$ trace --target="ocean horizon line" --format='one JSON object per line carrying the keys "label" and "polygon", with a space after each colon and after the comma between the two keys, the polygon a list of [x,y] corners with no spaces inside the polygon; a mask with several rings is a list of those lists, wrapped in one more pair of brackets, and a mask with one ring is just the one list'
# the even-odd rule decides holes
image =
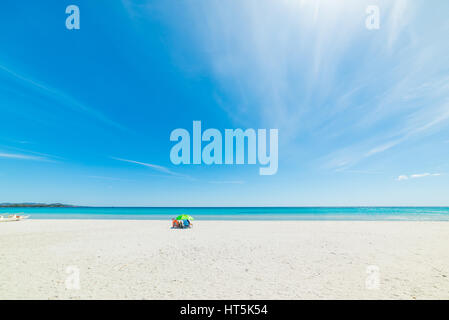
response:
{"label": "ocean horizon line", "polygon": [[5,214],[11,213],[21,215],[28,215],[33,219],[139,219],[158,220],[171,219],[181,214],[188,214],[201,220],[390,220],[449,221],[449,207],[366,207],[281,207],[262,207],[257,207],[18,207],[4,208]]}
{"label": "ocean horizon line", "polygon": [[321,205],[317,205],[289,206],[106,206],[84,205],[67,205],[58,207],[54,206],[0,206],[0,208],[56,208],[60,209],[69,208],[132,208],[155,209],[172,208],[177,209],[188,208],[197,209],[232,208],[236,209],[241,208],[449,208],[449,204],[447,205],[349,205],[345,206],[333,205],[327,205],[323,206]]}

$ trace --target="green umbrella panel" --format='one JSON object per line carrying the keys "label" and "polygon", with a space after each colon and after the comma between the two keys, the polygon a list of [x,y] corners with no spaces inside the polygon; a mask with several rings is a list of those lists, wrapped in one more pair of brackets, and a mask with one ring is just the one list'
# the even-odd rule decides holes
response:
{"label": "green umbrella panel", "polygon": [[193,220],[195,219],[191,216],[186,214],[183,214],[178,216],[177,215],[176,220]]}

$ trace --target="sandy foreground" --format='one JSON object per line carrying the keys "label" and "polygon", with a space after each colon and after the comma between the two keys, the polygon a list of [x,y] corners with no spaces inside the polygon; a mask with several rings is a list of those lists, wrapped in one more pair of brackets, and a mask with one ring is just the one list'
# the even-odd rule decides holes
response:
{"label": "sandy foreground", "polygon": [[[449,299],[449,222],[420,222],[282,221],[199,221],[189,230],[169,229],[170,221],[100,220],[31,220],[27,221],[0,223],[0,299],[380,299]],[[79,290],[76,280],[79,270]]]}

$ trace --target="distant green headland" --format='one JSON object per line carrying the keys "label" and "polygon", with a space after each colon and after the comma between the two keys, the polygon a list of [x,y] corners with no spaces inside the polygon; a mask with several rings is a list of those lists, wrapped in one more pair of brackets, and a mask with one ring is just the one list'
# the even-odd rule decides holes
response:
{"label": "distant green headland", "polygon": [[47,204],[43,203],[0,203],[0,207],[76,207],[76,206],[58,203]]}

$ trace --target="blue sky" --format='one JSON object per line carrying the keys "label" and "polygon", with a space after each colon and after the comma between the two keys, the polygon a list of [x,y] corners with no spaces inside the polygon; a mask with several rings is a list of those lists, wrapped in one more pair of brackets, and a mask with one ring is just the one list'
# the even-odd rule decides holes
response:
{"label": "blue sky", "polygon": [[[355,0],[335,1],[288,0],[280,1],[89,1],[73,0],[49,4],[27,1],[1,3],[0,15],[0,202],[59,202],[84,205],[137,206],[366,205],[449,205],[449,40],[448,1],[442,1],[362,1]],[[279,169],[275,176],[259,176],[259,165],[173,165],[170,161],[170,132],[178,127],[192,131],[193,120],[200,120],[204,128],[275,128],[279,130]],[[380,9],[380,29],[371,31],[365,27],[366,5],[378,5]],[[65,7],[74,3],[80,7],[80,30],[67,30]]]}

